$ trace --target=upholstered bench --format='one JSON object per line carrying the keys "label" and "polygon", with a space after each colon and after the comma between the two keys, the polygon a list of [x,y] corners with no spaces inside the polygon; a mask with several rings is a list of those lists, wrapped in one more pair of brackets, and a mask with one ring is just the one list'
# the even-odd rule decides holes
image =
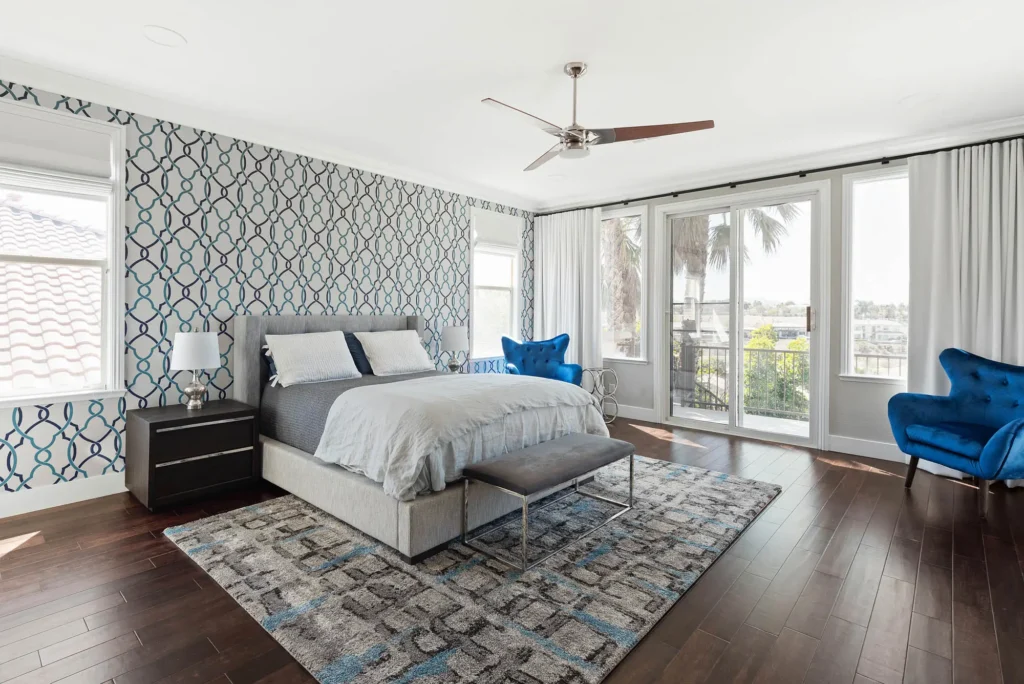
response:
{"label": "upholstered bench", "polygon": [[[464,469],[462,543],[477,551],[519,570],[526,571],[632,509],[633,503],[634,445],[620,440],[584,434],[572,434],[513,452],[492,460],[469,466]],[[588,530],[571,542],[537,560],[533,564],[528,563],[528,527],[529,505],[569,486],[574,488],[569,494],[544,504],[548,506],[572,494],[578,494],[613,504],[621,509],[602,523]],[[469,488],[472,481],[495,487],[522,500],[522,513],[521,563],[517,564],[499,556],[480,546],[474,545],[473,541],[497,528],[491,528],[473,537],[467,537]],[[624,503],[579,490],[580,480],[586,479],[600,468],[629,457],[629,500]],[[499,526],[511,524],[514,520]]]}

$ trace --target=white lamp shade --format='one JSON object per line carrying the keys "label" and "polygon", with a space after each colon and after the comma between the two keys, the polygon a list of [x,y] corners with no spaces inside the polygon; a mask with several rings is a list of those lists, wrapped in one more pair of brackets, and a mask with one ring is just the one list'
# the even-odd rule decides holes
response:
{"label": "white lamp shade", "polygon": [[468,328],[464,326],[449,326],[443,328],[441,338],[441,350],[455,352],[468,351],[469,347]]}
{"label": "white lamp shade", "polygon": [[177,332],[174,337],[170,365],[170,370],[187,370],[210,369],[220,367],[221,363],[217,334],[213,332]]}

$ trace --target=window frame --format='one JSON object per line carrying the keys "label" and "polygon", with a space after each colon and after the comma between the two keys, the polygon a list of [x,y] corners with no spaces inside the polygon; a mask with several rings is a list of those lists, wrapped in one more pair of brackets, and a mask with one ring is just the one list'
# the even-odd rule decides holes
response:
{"label": "window frame", "polygon": [[839,376],[842,380],[847,381],[905,386],[908,378],[855,373],[854,353],[853,276],[852,270],[853,254],[854,189],[858,183],[903,178],[909,178],[909,168],[906,164],[844,174],[843,183],[841,310],[840,367]]}
{"label": "window frame", "polygon": [[[599,253],[598,268],[604,262],[600,247],[603,243],[603,220],[633,216],[639,216],[641,234],[640,247],[641,251],[640,270],[641,295],[640,300],[640,357],[629,357],[621,355],[605,356],[602,348],[602,357],[604,362],[611,361],[617,363],[648,365],[650,357],[648,346],[649,333],[648,322],[649,294],[649,274],[648,269],[651,238],[648,228],[648,205],[641,204],[602,210],[598,218],[599,242]],[[601,313],[603,318],[603,307]]]}
{"label": "window frame", "polygon": [[[516,335],[517,325],[519,318],[521,279],[521,249],[507,245],[482,242],[476,242],[471,249],[472,256],[470,266],[470,323],[469,327],[470,347],[468,358],[473,361],[497,358],[502,358],[500,354],[496,356],[475,356],[475,338],[472,317],[477,308],[476,294],[478,290],[511,291],[510,330],[512,335]],[[496,256],[511,257],[513,261],[512,266],[512,284],[510,288],[491,286],[479,286],[474,283],[473,270],[478,252]]]}
{"label": "window frame", "polygon": [[0,408],[13,408],[46,404],[122,397],[125,393],[125,303],[124,182],[126,139],[124,127],[119,124],[92,120],[66,113],[47,110],[19,103],[1,103],[8,107],[18,107],[18,113],[51,122],[55,125],[75,127],[110,137],[111,178],[100,178],[66,172],[43,170],[0,162],[0,184],[30,192],[39,191],[71,197],[102,199],[107,203],[107,241],[105,258],[101,259],[0,255],[0,262],[102,267],[100,385],[79,390],[61,390],[52,388],[42,391],[0,395]]}

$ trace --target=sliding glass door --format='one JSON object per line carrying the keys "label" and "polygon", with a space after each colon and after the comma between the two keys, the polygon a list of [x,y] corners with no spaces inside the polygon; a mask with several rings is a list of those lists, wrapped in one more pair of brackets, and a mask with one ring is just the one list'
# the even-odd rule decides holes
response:
{"label": "sliding glass door", "polygon": [[719,207],[705,200],[670,206],[661,210],[668,249],[666,321],[668,416],[674,422],[730,431],[766,433],[801,443],[815,442],[816,402],[819,393],[817,364],[822,342],[816,338],[814,319],[820,297],[820,272],[821,200],[826,188],[816,183],[814,191],[790,188],[774,193],[761,191],[719,199]]}
{"label": "sliding glass door", "polygon": [[729,252],[731,237],[731,211],[724,209],[690,215],[684,214],[668,216],[671,268],[671,308],[670,416],[726,424],[730,423],[731,347],[732,331],[730,323],[732,307],[730,293]]}
{"label": "sliding glass door", "polygon": [[803,200],[745,208],[738,211],[742,234],[741,246],[738,330],[742,331],[740,390],[737,394],[737,425],[751,429],[806,438],[810,436],[810,410],[813,391],[810,380],[811,354],[811,201]]}

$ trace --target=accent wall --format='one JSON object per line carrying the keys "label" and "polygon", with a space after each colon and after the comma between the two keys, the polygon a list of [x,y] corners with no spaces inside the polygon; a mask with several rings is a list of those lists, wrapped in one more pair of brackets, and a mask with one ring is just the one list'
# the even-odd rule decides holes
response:
{"label": "accent wall", "polygon": [[[443,326],[469,324],[470,207],[524,217],[521,319],[524,339],[533,336],[533,217],[528,212],[64,96],[0,80],[0,97],[124,125],[127,133],[125,256],[125,397],[0,410],[0,492],[6,494],[123,471],[123,433],[127,409],[179,403],[188,374],[167,371],[173,333],[179,330],[212,330],[218,332],[223,366],[205,377],[213,399],[231,396],[233,317],[242,314],[420,314],[426,318],[425,343],[441,369],[449,359],[437,350]],[[474,362],[473,371],[495,369],[501,364]]]}

